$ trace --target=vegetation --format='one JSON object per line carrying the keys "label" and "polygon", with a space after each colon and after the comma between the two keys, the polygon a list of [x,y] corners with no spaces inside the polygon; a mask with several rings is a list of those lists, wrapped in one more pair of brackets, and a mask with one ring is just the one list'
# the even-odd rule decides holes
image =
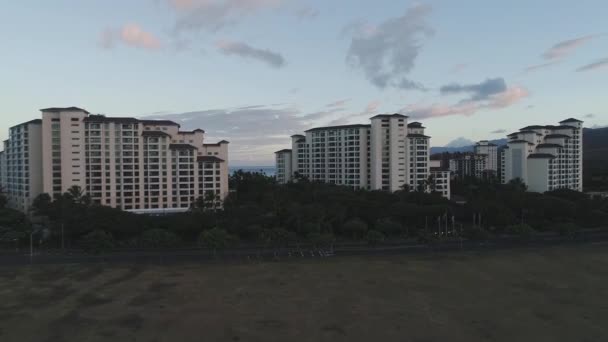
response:
{"label": "vegetation", "polygon": [[[312,182],[302,179],[295,183],[280,185],[272,178],[259,173],[237,172],[229,178],[233,191],[222,204],[215,196],[205,195],[186,213],[162,217],[152,217],[132,214],[108,207],[93,205],[86,195],[77,187],[53,199],[45,193],[34,200],[32,215],[38,223],[34,226],[27,216],[6,208],[0,208],[0,241],[8,246],[27,245],[32,226],[43,227],[37,233],[37,240],[49,248],[82,248],[96,253],[115,247],[166,248],[181,246],[198,246],[215,251],[240,243],[278,249],[288,246],[295,247],[302,245],[331,246],[337,241],[356,241],[376,246],[388,240],[416,239],[426,243],[434,243],[446,238],[458,236],[470,239],[485,240],[497,235],[510,234],[530,239],[534,234],[551,231],[572,237],[580,229],[604,227],[608,225],[608,200],[588,197],[581,193],[565,190],[555,191],[543,194],[526,192],[525,184],[515,181],[505,185],[471,179],[459,180],[452,184],[452,193],[464,199],[465,204],[447,201],[438,194],[404,190],[393,193],[363,190]],[[102,240],[97,244],[91,242],[96,239]]]}

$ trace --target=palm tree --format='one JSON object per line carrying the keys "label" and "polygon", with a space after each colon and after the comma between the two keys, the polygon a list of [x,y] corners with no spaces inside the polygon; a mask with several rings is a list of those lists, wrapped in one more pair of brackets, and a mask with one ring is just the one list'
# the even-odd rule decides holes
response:
{"label": "palm tree", "polygon": [[66,194],[74,203],[83,204],[84,200],[85,200],[85,196],[84,192],[80,186],[74,185],[67,190]]}

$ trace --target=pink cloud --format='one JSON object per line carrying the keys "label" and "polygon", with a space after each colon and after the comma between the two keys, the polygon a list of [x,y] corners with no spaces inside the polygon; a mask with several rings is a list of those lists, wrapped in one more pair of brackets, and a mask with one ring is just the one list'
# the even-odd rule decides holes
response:
{"label": "pink cloud", "polygon": [[126,44],[141,48],[150,49],[156,49],[160,48],[161,44],[159,39],[152,34],[143,30],[141,27],[135,24],[128,24],[122,28],[120,37]]}
{"label": "pink cloud", "polygon": [[555,61],[550,62],[544,63],[529,66],[524,69],[524,73],[529,73],[540,70],[541,69],[547,68],[559,63],[560,62]]}
{"label": "pink cloud", "polygon": [[543,55],[544,58],[548,60],[561,58],[565,57],[573,52],[578,48],[586,43],[591,40],[598,37],[598,35],[588,35],[577,38],[560,42],[556,44],[546,51]]}
{"label": "pink cloud", "polygon": [[381,105],[381,101],[376,100],[371,102],[366,106],[366,108],[363,114],[368,115],[368,114],[372,114],[376,112],[380,106]]}
{"label": "pink cloud", "polygon": [[344,99],[338,100],[334,102],[327,104],[326,107],[341,107],[343,106],[350,101],[350,98],[346,98],[348,99]]}
{"label": "pink cloud", "polygon": [[464,70],[469,67],[469,65],[464,63],[460,63],[462,64],[457,64],[450,68],[450,72],[453,73],[458,73]]}
{"label": "pink cloud", "polygon": [[161,48],[162,45],[160,40],[156,36],[149,32],[145,31],[142,27],[137,24],[128,24],[119,29],[106,29],[101,34],[100,41],[100,45],[102,48],[109,49],[113,48],[118,42],[132,47],[150,50],[155,50]]}
{"label": "pink cloud", "polygon": [[440,117],[456,115],[470,116],[480,111],[485,110],[500,109],[508,107],[517,103],[523,99],[529,96],[529,92],[525,89],[521,87],[510,87],[503,92],[489,96],[488,98],[480,101],[468,100],[459,102],[455,104],[434,104],[429,106],[419,105],[408,105],[400,111],[405,113],[413,118],[419,119]]}

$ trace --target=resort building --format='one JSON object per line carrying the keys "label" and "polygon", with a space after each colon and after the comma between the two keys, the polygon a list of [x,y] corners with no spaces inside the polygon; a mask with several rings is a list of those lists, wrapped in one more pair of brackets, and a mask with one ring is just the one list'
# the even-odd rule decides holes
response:
{"label": "resort building", "polygon": [[527,186],[529,191],[542,192],[565,188],[579,191],[583,191],[583,121],[571,118],[560,122],[559,126],[547,125],[534,125],[525,127],[520,130],[509,135],[508,145],[501,157],[504,165],[502,177],[504,183],[520,178]]}
{"label": "resort building", "polygon": [[219,202],[228,195],[228,142],[224,141],[214,144],[205,143],[204,130],[182,131],[179,124],[166,120],[143,120],[127,117],[107,117],[103,115],[92,115],[88,111],[75,107],[63,108],[49,108],[41,110],[43,118],[13,127],[5,148],[7,171],[6,186],[10,204],[17,209],[27,211],[34,198],[43,192],[56,197],[74,186],[80,187],[91,199],[93,203],[141,213],[175,209],[185,210],[191,207],[197,198],[212,193]]}

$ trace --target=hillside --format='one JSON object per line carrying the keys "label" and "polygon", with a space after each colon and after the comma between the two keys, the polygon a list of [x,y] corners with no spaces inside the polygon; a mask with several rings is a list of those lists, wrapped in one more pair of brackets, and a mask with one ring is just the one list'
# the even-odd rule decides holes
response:
{"label": "hillside", "polygon": [[584,145],[584,186],[587,191],[608,191],[608,127],[592,129],[584,129]]}

